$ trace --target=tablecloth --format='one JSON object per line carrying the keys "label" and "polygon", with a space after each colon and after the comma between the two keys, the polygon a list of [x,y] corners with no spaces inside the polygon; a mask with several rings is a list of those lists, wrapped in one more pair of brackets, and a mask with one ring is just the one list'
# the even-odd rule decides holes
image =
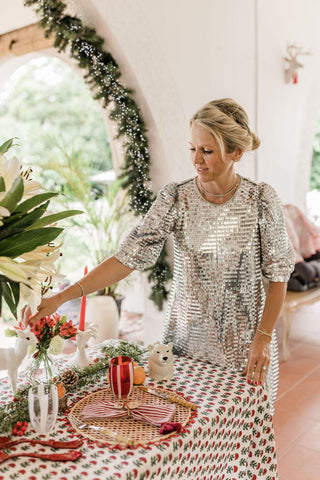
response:
{"label": "tablecloth", "polygon": [[[175,372],[173,381],[163,382],[146,381],[151,385],[162,386],[182,393],[188,400],[197,403],[199,407],[195,415],[181,433],[165,439],[158,444],[144,447],[121,449],[102,447],[95,443],[86,440],[81,448],[83,456],[75,462],[62,463],[23,458],[10,460],[0,465],[0,480],[37,480],[41,479],[78,480],[88,479],[93,480],[170,480],[224,480],[253,479],[278,480],[274,433],[267,395],[263,387],[249,385],[239,373],[228,371],[214,365],[208,364],[184,357],[175,357]],[[69,394],[70,407],[87,393],[106,387],[106,379],[104,375],[99,382],[79,389],[75,394]],[[60,416],[55,429],[49,437],[59,440],[72,439],[73,431],[67,431],[65,416]],[[0,388],[0,403],[7,402],[12,397],[7,379],[3,379]],[[18,451],[54,451],[48,447],[33,447],[27,444],[21,444],[5,452]],[[91,359],[103,356],[98,345],[88,350]],[[30,425],[26,435],[31,438],[37,438]],[[66,369],[70,359],[67,355],[63,360],[63,365]],[[20,376],[20,382],[23,382],[23,371]]]}

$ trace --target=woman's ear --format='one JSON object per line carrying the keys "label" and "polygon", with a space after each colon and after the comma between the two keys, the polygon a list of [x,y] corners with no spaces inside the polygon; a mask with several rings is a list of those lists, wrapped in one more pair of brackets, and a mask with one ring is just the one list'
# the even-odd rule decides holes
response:
{"label": "woman's ear", "polygon": [[233,153],[233,160],[234,162],[238,162],[241,158],[244,152],[241,148],[237,148]]}

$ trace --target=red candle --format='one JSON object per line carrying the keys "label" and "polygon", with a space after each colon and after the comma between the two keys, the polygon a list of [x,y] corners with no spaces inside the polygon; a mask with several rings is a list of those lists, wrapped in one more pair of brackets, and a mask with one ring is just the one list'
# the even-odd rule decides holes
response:
{"label": "red candle", "polygon": [[[81,305],[80,314],[78,330],[83,331],[85,330],[85,319],[86,301],[86,295],[84,295],[81,300]],[[85,265],[84,274],[85,275],[86,275],[88,271],[87,265],[86,267]]]}

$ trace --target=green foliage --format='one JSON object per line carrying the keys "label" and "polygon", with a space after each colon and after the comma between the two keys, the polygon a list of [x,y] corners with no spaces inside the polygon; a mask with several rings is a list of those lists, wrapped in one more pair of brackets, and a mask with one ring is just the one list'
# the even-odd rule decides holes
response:
{"label": "green foliage", "polygon": [[142,354],[147,352],[148,350],[137,345],[123,341],[121,341],[116,345],[109,345],[101,347],[101,351],[106,354],[106,356],[110,359],[116,356],[127,356],[131,357],[134,361],[138,363],[140,358]]}
{"label": "green foliage", "polygon": [[[36,277],[37,267],[32,274],[29,270],[28,275],[22,276],[21,269],[26,265],[21,261],[23,254],[34,251],[38,247],[50,244],[62,232],[62,228],[51,226],[52,222],[48,216],[44,218],[43,222],[41,217],[45,216],[49,203],[49,199],[56,194],[49,192],[42,194],[36,194],[24,201],[25,189],[29,181],[25,180],[18,163],[8,160],[2,153],[1,174],[4,196],[0,202],[0,206],[7,209],[6,213],[1,217],[0,226],[0,250],[1,254],[0,295],[0,315],[3,298],[12,313],[17,319],[17,308],[20,297],[20,282],[30,287],[29,282]],[[83,212],[77,210],[61,211],[51,219],[55,221]],[[7,152],[13,145],[12,138],[0,146],[0,151]],[[6,192],[6,181],[9,186]],[[41,280],[37,279],[40,285]]]}
{"label": "green foliage", "polygon": [[[118,198],[123,179],[116,180],[107,188],[98,190],[87,175],[90,165],[82,156],[80,152],[72,150],[70,154],[60,146],[60,155],[43,163],[43,169],[48,172],[54,171],[58,177],[62,195],[59,200],[64,209],[70,209],[75,205],[85,213],[80,217],[70,219],[72,225],[76,228],[81,242],[85,247],[87,258],[88,254],[94,267],[113,254],[116,250],[127,223],[127,216],[126,195],[122,193],[122,199]],[[111,288],[111,295],[115,289]]]}
{"label": "green foliage", "polygon": [[319,129],[316,134],[316,136],[314,142],[312,160],[311,167],[310,184],[309,186],[310,190],[320,190],[320,126],[319,124]]}
{"label": "green foliage", "polygon": [[[92,169],[92,174],[113,168],[110,147],[101,113],[97,104],[80,76],[63,62],[55,58],[39,57],[20,67],[5,86],[0,97],[0,138],[8,138],[15,135],[19,138],[19,144],[15,148],[18,157],[23,159],[25,164],[36,166],[41,166],[43,159],[50,154],[58,153],[58,149],[49,137],[57,138],[65,145],[76,144],[82,155],[91,161]],[[52,175],[44,174],[41,181],[47,189],[53,188],[56,178]]]}
{"label": "green foliage", "polygon": [[[137,345],[122,341],[117,345],[109,346],[102,346],[101,351],[104,355],[98,358],[90,365],[82,369],[75,367],[70,368],[77,373],[78,377],[77,383],[71,386],[66,387],[68,392],[79,392],[80,388],[91,384],[98,380],[101,376],[106,375],[109,365],[110,358],[119,355],[129,355],[134,361],[139,362],[140,356],[147,350]],[[15,399],[0,407],[0,433],[10,433],[17,421],[29,421],[28,404],[28,392],[31,387],[31,383],[18,390],[15,395]],[[61,375],[54,380],[58,383],[61,381]]]}
{"label": "green foliage", "polygon": [[[132,91],[120,82],[121,72],[117,63],[109,52],[103,49],[104,39],[97,34],[94,28],[84,25],[80,18],[65,13],[67,5],[62,0],[52,0],[48,2],[40,2],[36,0],[25,0],[25,5],[34,7],[36,12],[40,17],[40,24],[45,30],[46,37],[54,35],[54,45],[60,53],[68,50],[71,56],[77,63],[79,67],[86,70],[85,80],[93,92],[95,99],[100,100],[103,106],[108,108],[110,112],[110,117],[117,125],[117,138],[123,139],[124,157],[123,176],[124,180],[123,188],[127,188],[129,195],[131,208],[136,215],[145,214],[149,209],[153,200],[153,195],[148,185],[150,181],[150,159],[145,125],[139,109],[134,99]],[[161,274],[154,273],[151,277],[154,281],[152,298],[157,298],[158,306],[162,305],[161,295],[165,295],[163,279],[168,276],[169,265],[163,261],[166,254],[163,254],[162,259],[155,267],[155,271]]]}

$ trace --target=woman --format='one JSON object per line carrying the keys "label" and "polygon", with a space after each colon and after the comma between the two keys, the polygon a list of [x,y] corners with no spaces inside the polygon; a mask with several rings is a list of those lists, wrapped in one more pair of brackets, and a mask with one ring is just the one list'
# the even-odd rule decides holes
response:
{"label": "woman", "polygon": [[[244,152],[258,148],[260,141],[249,129],[247,116],[243,108],[231,99],[223,99],[208,103],[194,115],[190,122],[191,132],[190,148],[192,161],[197,173],[195,178],[182,182],[169,184],[160,191],[155,202],[141,224],[130,233],[114,256],[106,260],[78,282],[52,297],[43,299],[31,323],[55,311],[62,303],[119,281],[127,276],[134,269],[143,270],[155,262],[167,237],[172,234],[174,238],[174,274],[164,334],[164,342],[172,341],[176,352],[242,371],[248,382],[257,385],[266,382],[272,405],[275,400],[278,376],[277,347],[274,329],[286,292],[286,283],[294,266],[294,255],[286,231],[281,204],[273,188],[264,183],[258,184],[235,173],[235,163],[240,160]],[[266,294],[263,284],[263,276],[270,282]]]}

